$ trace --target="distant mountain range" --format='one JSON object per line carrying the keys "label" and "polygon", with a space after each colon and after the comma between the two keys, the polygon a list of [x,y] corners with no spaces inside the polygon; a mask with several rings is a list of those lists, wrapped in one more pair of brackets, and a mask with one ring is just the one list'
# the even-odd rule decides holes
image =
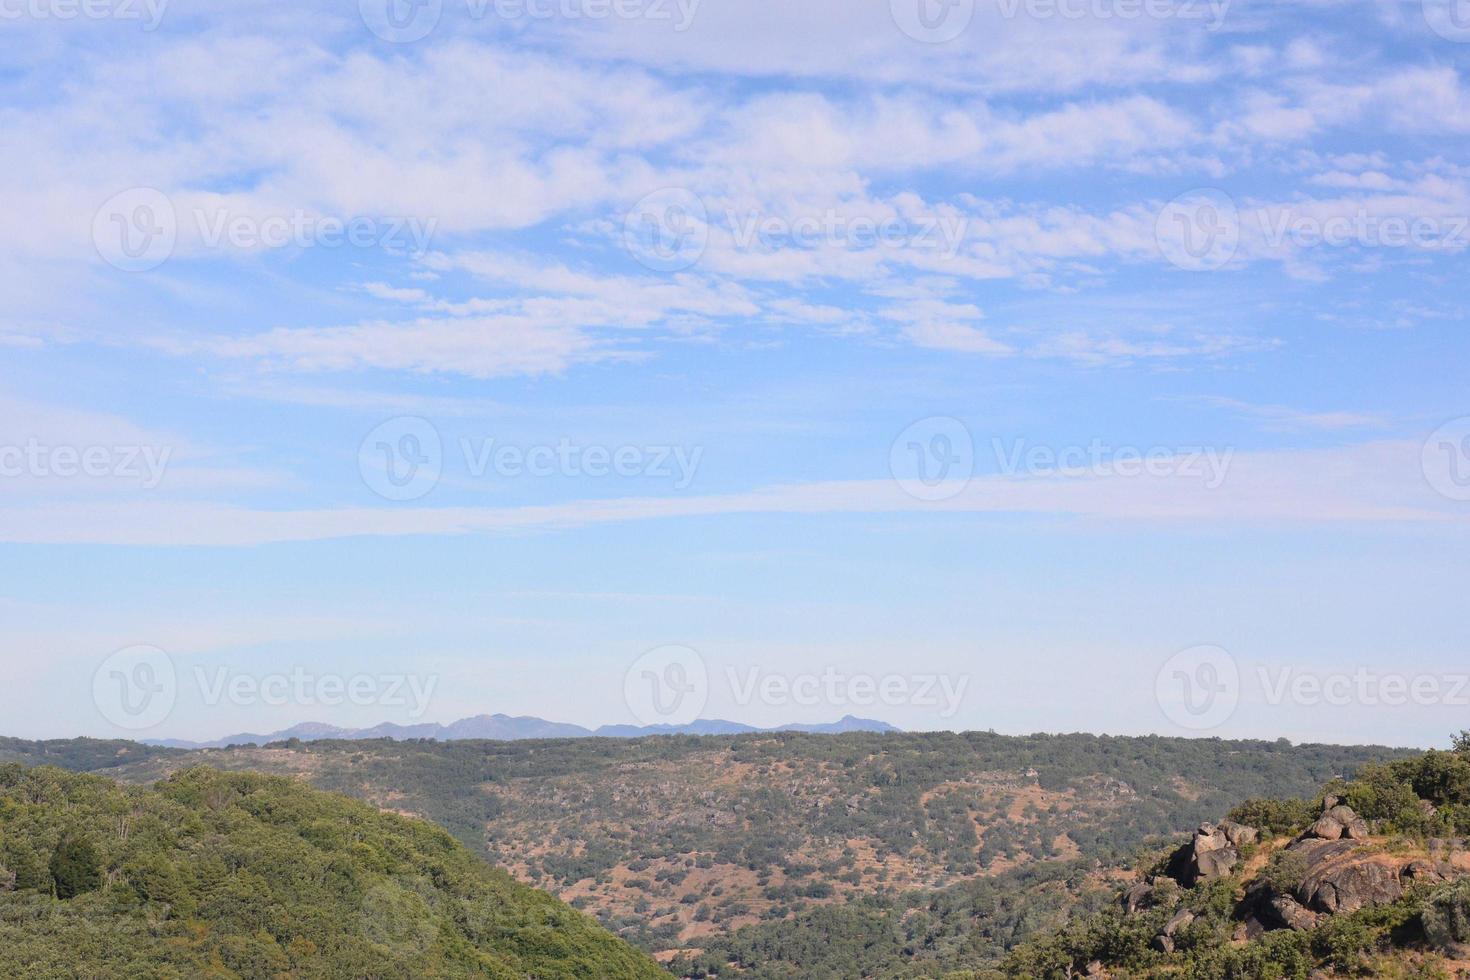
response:
{"label": "distant mountain range", "polygon": [[394,739],[433,739],[442,741],[480,739],[509,741],[531,739],[605,737],[614,738],[637,738],[656,735],[723,735],[762,732],[796,732],[826,734],[850,732],[899,732],[898,728],[883,722],[848,715],[830,724],[793,724],[772,728],[763,728],[722,720],[698,720],[686,725],[657,725],[651,726],[605,725],[593,730],[578,725],[552,722],[536,717],[495,714],[470,717],[445,725],[438,724],[400,725],[388,723],[365,729],[352,729],[310,722],[268,734],[241,733],[210,741],[196,742],[184,740],[145,740],[145,744],[182,749],[222,748],[231,745],[261,745],[295,738],[302,741]]}

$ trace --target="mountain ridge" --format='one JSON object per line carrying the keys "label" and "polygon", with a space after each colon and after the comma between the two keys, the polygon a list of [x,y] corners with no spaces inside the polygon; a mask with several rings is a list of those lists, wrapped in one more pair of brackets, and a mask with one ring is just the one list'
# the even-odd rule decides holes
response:
{"label": "mountain ridge", "polygon": [[661,735],[728,735],[770,732],[797,732],[811,734],[836,734],[850,732],[896,733],[902,730],[882,721],[847,715],[833,723],[789,724],[772,728],[764,728],[721,719],[700,719],[684,725],[603,725],[593,729],[571,723],[554,722],[534,716],[512,716],[498,713],[472,716],[447,724],[431,723],[408,725],[384,723],[368,728],[346,728],[318,722],[305,722],[269,734],[239,733],[213,740],[197,741],[177,739],[142,740],[144,745],[191,750],[227,747],[233,745],[262,745],[294,739],[305,741],[390,739],[396,741],[427,739],[443,741],[483,740],[502,741],[566,738],[640,738]]}

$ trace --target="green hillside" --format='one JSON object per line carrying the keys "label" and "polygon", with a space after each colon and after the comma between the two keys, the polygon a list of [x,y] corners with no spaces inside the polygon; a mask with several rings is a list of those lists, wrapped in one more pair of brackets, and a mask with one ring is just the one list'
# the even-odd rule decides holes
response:
{"label": "green hillside", "polygon": [[335,741],[158,755],[108,771],[122,781],[152,782],[180,765],[283,774],[435,822],[522,880],[596,916],[603,925],[650,953],[684,954],[689,969],[758,980],[848,980],[856,976],[930,976],[997,960],[1027,936],[1061,926],[1071,913],[1111,899],[1117,875],[1144,849],[1168,840],[1252,797],[1308,795],[1334,777],[1353,774],[1365,763],[1415,754],[1395,749],[1267,742],[974,733],[775,735],[507,742]]}
{"label": "green hillside", "polygon": [[192,768],[150,787],[124,787],[102,777],[10,763],[0,766],[0,976],[29,978],[348,978],[591,978],[613,980],[667,976],[656,964],[558,900],[516,882],[478,859],[443,830],[278,777]]}

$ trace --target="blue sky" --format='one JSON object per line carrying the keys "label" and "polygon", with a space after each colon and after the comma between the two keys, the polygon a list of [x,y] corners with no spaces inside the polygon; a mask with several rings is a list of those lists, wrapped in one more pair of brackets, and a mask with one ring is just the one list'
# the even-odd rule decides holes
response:
{"label": "blue sky", "polygon": [[[5,734],[205,737],[316,720],[353,726],[523,712],[588,724],[654,721],[628,692],[646,652],[676,644],[705,679],[701,713],[767,725],[865,714],[915,729],[1079,730],[1437,744],[1470,719],[1463,603],[1470,524],[1470,429],[1464,313],[1470,222],[1470,19],[1451,3],[966,0],[628,0],[614,4],[390,0],[328,5],[100,0],[84,14],[61,0],[0,4],[0,196],[0,602],[6,624]],[[248,682],[300,675],[432,680],[428,703],[255,697]],[[143,645],[176,677],[163,710],[140,727],[105,703],[120,651]],[[904,681],[902,696],[740,697],[731,680],[751,673],[789,682],[820,675]],[[1180,712],[1171,679],[1216,686],[1221,655],[1228,657],[1219,713]],[[937,677],[964,694],[947,707],[912,692]],[[211,699],[200,688],[220,677],[247,679],[237,696]]]}

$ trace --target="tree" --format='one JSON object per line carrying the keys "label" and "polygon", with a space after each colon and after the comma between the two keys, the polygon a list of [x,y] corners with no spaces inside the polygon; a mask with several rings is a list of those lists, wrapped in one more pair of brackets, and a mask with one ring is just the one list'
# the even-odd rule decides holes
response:
{"label": "tree", "polygon": [[64,899],[71,899],[79,895],[96,890],[101,884],[101,863],[96,846],[91,840],[83,836],[69,834],[63,837],[52,856],[49,866],[57,897]]}

